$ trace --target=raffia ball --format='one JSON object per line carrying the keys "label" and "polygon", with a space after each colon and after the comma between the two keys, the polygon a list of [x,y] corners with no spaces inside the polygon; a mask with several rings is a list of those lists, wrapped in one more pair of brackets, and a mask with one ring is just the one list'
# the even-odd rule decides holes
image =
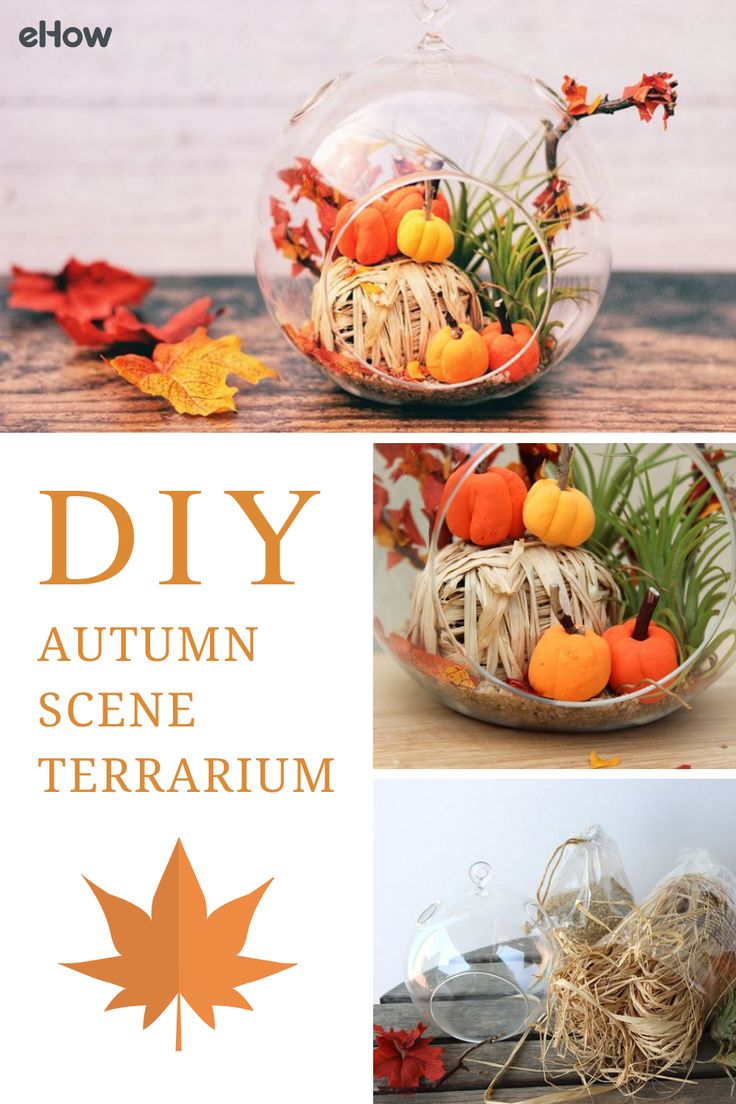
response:
{"label": "raffia ball", "polygon": [[446,324],[446,310],[458,324],[468,323],[478,330],[482,325],[482,308],[472,282],[466,274],[450,262],[420,264],[406,257],[363,268],[345,257],[339,257],[325,267],[313,293],[312,320],[321,343],[326,349],[352,353],[362,361],[398,374],[411,361],[425,362],[429,339]]}
{"label": "raffia ball", "polygon": [[[587,549],[545,546],[536,540],[522,540],[492,548],[481,548],[461,540],[442,548],[435,561],[433,576],[427,567],[417,579],[412,599],[410,638],[417,647],[445,657],[457,656],[457,643],[463,645],[468,657],[501,679],[524,679],[532,652],[543,632],[557,622],[550,604],[550,589],[557,585],[562,608],[571,615],[575,623],[591,627],[598,635],[618,620],[620,594],[616,582],[605,566]],[[439,613],[438,601],[446,626]]]}

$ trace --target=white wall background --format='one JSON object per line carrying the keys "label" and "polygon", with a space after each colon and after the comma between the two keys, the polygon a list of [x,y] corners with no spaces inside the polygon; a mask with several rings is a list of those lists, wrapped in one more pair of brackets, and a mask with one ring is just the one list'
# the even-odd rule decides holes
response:
{"label": "white wall background", "polygon": [[[409,45],[419,37],[408,0],[194,0],[58,0],[51,6],[3,0],[0,13],[0,272],[13,263],[54,267],[74,251],[84,259],[100,256],[150,272],[244,272],[252,268],[256,195],[272,139],[295,107],[327,77],[376,55]],[[616,268],[733,270],[736,241],[733,197],[736,162],[736,70],[733,64],[736,12],[734,0],[619,0],[615,3],[567,6],[545,0],[461,0],[446,37],[507,66],[533,73],[556,85],[568,71],[593,89],[617,93],[647,70],[672,69],[682,82],[680,112],[665,135],[660,121],[644,126],[634,115],[590,121],[590,133],[607,170],[615,203],[611,223]],[[25,49],[18,42],[18,30],[42,17],[69,25],[113,26],[107,49]]]}
{"label": "white wall background", "polygon": [[597,822],[617,840],[637,898],[644,894],[674,865],[681,848],[705,847],[736,872],[736,780],[705,780],[690,776],[658,780],[620,779],[598,774],[595,778],[571,779],[564,778],[422,779],[377,780],[374,787],[375,843],[374,998],[404,979],[405,956],[418,914],[430,902],[464,887],[468,865],[481,858],[493,864],[499,879],[533,896],[549,856],[558,843]]}

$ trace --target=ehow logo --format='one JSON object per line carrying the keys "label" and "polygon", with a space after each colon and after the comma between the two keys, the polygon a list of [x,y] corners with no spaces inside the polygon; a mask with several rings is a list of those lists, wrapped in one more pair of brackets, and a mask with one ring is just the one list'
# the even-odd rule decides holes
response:
{"label": "ehow logo", "polygon": [[99,27],[90,28],[86,26],[82,28],[71,26],[62,30],[61,21],[56,19],[52,27],[47,26],[46,20],[40,20],[38,27],[29,26],[22,29],[19,33],[19,41],[21,45],[28,48],[38,46],[45,48],[48,44],[52,44],[56,47],[65,46],[75,48],[85,43],[88,47],[99,46],[106,47],[110,39],[112,28],[107,26],[104,31]]}

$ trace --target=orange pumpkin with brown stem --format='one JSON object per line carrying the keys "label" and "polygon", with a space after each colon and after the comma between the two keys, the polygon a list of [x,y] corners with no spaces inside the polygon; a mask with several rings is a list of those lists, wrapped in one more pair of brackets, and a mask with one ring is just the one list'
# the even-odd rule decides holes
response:
{"label": "orange pumpkin with brown stem", "polygon": [[597,696],[607,685],[611,670],[611,653],[607,642],[590,628],[576,625],[570,616],[559,608],[559,588],[552,586],[550,590],[550,601],[559,623],[552,626],[543,633],[532,653],[527,677],[530,685],[541,696],[562,701],[587,701]]}
{"label": "orange pumpkin with brown stem", "polygon": [[447,511],[445,522],[453,535],[482,547],[491,547],[522,536],[525,528],[522,516],[523,503],[527,493],[526,485],[518,475],[507,468],[492,467],[466,474],[473,463],[472,459],[456,469],[448,478],[439,505],[440,514],[453,493],[457,489]]}
{"label": "orange pumpkin with brown stem", "polygon": [[603,634],[611,652],[611,672],[609,682],[612,689],[617,693],[632,691],[649,682],[659,682],[678,667],[678,653],[676,641],[669,631],[651,621],[659,599],[659,593],[653,588],[648,588],[637,617],[610,628]]}

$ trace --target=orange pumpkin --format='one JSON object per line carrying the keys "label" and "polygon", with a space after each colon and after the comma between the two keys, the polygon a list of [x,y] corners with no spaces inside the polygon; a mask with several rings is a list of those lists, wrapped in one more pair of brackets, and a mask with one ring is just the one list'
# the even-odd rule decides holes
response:
{"label": "orange pumpkin", "polygon": [[482,472],[475,471],[465,475],[473,460],[469,460],[451,474],[445,486],[439,505],[440,514],[461,479],[462,483],[454,496],[444,519],[452,535],[482,547],[491,547],[522,536],[524,529],[522,510],[527,491],[526,485],[518,475],[507,468],[491,467]]}
{"label": "orange pumpkin", "polygon": [[543,697],[564,701],[586,701],[598,695],[607,685],[611,671],[611,652],[606,640],[588,627],[577,626],[569,615],[558,609],[558,588],[552,587],[551,598],[559,623],[552,626],[543,633],[532,653],[527,677],[532,688]]}
{"label": "orange pumpkin", "polygon": [[[404,215],[411,210],[421,210],[424,206],[424,190],[421,184],[398,189],[388,195],[385,199],[385,217],[388,233],[388,255],[394,255],[398,252],[397,237],[399,225]],[[448,204],[444,196],[438,194],[431,203],[431,213],[449,223],[450,215]]]}
{"label": "orange pumpkin", "polygon": [[335,223],[334,236],[338,251],[344,256],[362,265],[371,265],[381,263],[389,254],[389,235],[385,214],[385,202],[379,200],[364,209],[350,222],[357,206],[355,202],[351,201],[343,205],[338,212]]}
{"label": "orange pumpkin", "polygon": [[652,617],[660,596],[654,588],[649,588],[637,616],[610,628],[605,632],[604,637],[611,651],[611,672],[609,682],[612,689],[617,693],[630,691],[650,681],[659,682],[678,667],[678,651],[676,641],[670,632],[652,622]]}
{"label": "orange pumpkin", "polygon": [[487,348],[481,335],[468,324],[446,325],[431,338],[427,347],[426,362],[427,371],[434,379],[447,384],[472,380],[484,375],[488,367],[488,357]]}
{"label": "orange pumpkin", "polygon": [[[494,322],[489,324],[481,331],[488,347],[489,355],[489,370],[494,371],[501,369],[527,346],[534,332],[524,323],[510,323],[510,332],[504,329],[501,322]],[[540,360],[539,342],[534,338],[519,358],[508,369],[509,381],[515,382],[538,371]]]}

